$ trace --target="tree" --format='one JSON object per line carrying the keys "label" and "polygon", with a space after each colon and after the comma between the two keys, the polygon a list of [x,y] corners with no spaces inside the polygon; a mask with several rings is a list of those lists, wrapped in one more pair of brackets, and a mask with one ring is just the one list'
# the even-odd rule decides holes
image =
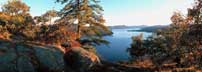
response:
{"label": "tree", "polygon": [[109,32],[109,29],[105,26],[104,25],[105,19],[104,21],[102,14],[103,16],[102,11],[103,11],[102,7],[98,4],[100,2],[96,0],[57,0],[55,1],[63,4],[66,4],[64,8],[60,11],[62,21],[69,21],[65,23],[74,24],[75,22],[79,22],[75,24],[77,24],[77,28],[78,38],[82,37],[81,36],[81,35],[85,35],[89,36],[90,34],[92,37],[92,33],[94,35],[101,36],[100,31],[100,30],[104,30],[105,32]]}
{"label": "tree", "polygon": [[[194,69],[201,69],[202,63],[201,64],[202,58],[202,50],[201,52],[202,44],[202,11],[201,13],[202,5],[202,0],[196,0],[196,2],[193,8],[189,8],[188,11],[188,15],[183,15],[180,13],[175,12],[173,16],[171,18],[172,23],[169,27],[158,32],[154,32],[153,35],[145,40],[142,41],[141,45],[137,44],[137,40],[133,40],[133,44],[131,46],[130,50],[133,50],[128,52],[133,55],[131,56],[136,55],[140,53],[134,54],[136,52],[140,52],[142,51],[138,49],[138,46],[145,48],[147,52],[144,52],[145,55],[149,55],[153,58],[153,62],[155,62],[156,66],[163,66],[164,63],[169,61],[169,60],[176,63],[176,67],[183,67],[181,68],[188,67],[194,67]],[[138,56],[142,57],[142,55],[138,55]]]}
{"label": "tree", "polygon": [[143,47],[143,34],[141,33],[140,35],[134,36],[132,37],[132,41],[133,41],[130,48],[127,49],[127,50],[130,54],[132,58],[138,58],[136,57],[144,55],[146,49],[144,48]]}
{"label": "tree", "polygon": [[195,4],[193,8],[189,8],[188,11],[188,16],[192,18],[191,19],[193,20],[193,23],[198,24],[202,24],[202,17],[201,13],[202,13],[201,11],[202,7],[202,0],[196,0],[195,3]]}
{"label": "tree", "polygon": [[46,18],[43,17],[45,16],[35,16],[34,19],[36,25],[46,24],[44,23],[48,22],[48,19]]}
{"label": "tree", "polygon": [[8,3],[3,5],[2,7],[2,11],[10,14],[10,15],[23,14],[27,14],[25,13],[29,12],[30,7],[25,4],[26,3],[21,2],[21,0],[11,0],[9,1],[8,2]]}
{"label": "tree", "polygon": [[189,20],[190,25],[191,25],[189,34],[193,36],[195,36],[196,39],[198,39],[198,41],[202,41],[202,37],[199,35],[202,35],[202,29],[201,31],[202,27],[202,10],[201,12],[202,6],[202,0],[196,0],[195,5],[193,8],[189,8],[188,11],[188,15],[190,22]]}
{"label": "tree", "polygon": [[19,26],[20,25],[25,25],[32,24],[34,22],[31,15],[29,13],[29,9],[31,8],[20,0],[9,0],[7,3],[2,6],[2,12],[9,15],[6,16],[10,16],[10,19],[8,21],[9,24],[14,24]]}
{"label": "tree", "polygon": [[52,18],[59,16],[57,15],[57,11],[53,9],[54,10],[50,10],[46,12],[43,16],[45,18],[49,21],[49,24],[51,24],[52,20]]}
{"label": "tree", "polygon": [[29,13],[29,9],[31,8],[20,0],[9,0],[7,3],[2,6],[2,17],[0,17],[0,21],[3,22],[3,27],[5,27],[8,32],[12,34],[12,39],[27,40],[32,40],[35,36],[35,31],[37,30],[33,29],[36,27],[33,26],[34,22],[33,18],[32,17]]}

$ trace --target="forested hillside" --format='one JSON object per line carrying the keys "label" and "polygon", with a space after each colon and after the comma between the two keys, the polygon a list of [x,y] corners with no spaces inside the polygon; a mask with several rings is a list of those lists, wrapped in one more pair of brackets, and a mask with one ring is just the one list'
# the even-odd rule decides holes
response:
{"label": "forested hillside", "polygon": [[202,63],[201,65],[202,55],[201,49],[202,47],[202,34],[201,36],[202,29],[202,25],[201,21],[202,21],[201,15],[202,1],[200,0],[196,0],[194,5],[193,7],[188,9],[188,14],[186,15],[182,15],[181,13],[175,12],[173,16],[171,18],[172,24],[168,27],[165,29],[159,30],[157,31],[151,36],[145,40],[142,39],[142,35],[132,37],[133,41],[130,48],[128,50],[132,57],[132,64],[145,68],[158,69],[155,71],[174,71],[187,72],[191,71],[192,72],[201,71]]}

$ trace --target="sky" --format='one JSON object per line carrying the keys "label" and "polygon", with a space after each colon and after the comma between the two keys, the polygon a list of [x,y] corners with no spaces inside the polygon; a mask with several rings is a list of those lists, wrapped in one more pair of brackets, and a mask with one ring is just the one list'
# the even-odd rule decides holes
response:
{"label": "sky", "polygon": [[[170,18],[173,14],[175,11],[185,14],[187,13],[187,8],[191,8],[193,5],[194,0],[99,0],[102,2],[100,3],[104,10],[104,16],[106,20],[106,25],[110,26],[119,25],[135,26],[140,25],[167,25],[171,23]],[[37,16],[42,14],[46,12],[46,11],[54,8],[55,9],[59,11],[65,5],[58,4],[60,3],[55,3],[55,0],[21,0],[24,2],[29,6],[31,7],[30,12],[33,16]],[[0,0],[0,7],[7,1],[9,0]]]}

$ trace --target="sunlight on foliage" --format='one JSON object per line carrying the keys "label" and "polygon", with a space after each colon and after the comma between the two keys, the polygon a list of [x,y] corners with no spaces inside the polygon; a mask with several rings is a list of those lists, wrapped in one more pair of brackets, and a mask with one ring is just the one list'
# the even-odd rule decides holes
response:
{"label": "sunlight on foliage", "polygon": [[195,5],[194,7],[189,9],[188,11],[188,15],[187,16],[183,16],[183,15],[177,12],[175,12],[173,16],[171,18],[172,24],[168,27],[164,29],[160,30],[156,32],[151,36],[145,40],[142,39],[141,35],[139,36],[133,37],[133,43],[131,44],[131,48],[129,48],[129,52],[131,55],[133,59],[131,59],[137,62],[135,63],[139,63],[138,60],[141,59],[146,56],[152,58],[152,62],[154,63],[154,66],[151,66],[151,68],[155,67],[159,68],[170,68],[167,66],[176,67],[172,69],[174,70],[176,68],[185,68],[184,70],[188,69],[189,67],[193,67],[194,70],[200,70],[202,65],[201,61],[202,59],[202,55],[201,50],[202,46],[201,39],[202,41],[201,34],[202,30],[201,15],[201,11],[202,5],[200,0],[197,0]]}

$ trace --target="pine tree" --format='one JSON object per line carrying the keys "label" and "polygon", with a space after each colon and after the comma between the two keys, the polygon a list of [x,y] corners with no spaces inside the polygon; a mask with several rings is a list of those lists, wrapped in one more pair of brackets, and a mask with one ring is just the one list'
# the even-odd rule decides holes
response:
{"label": "pine tree", "polygon": [[82,37],[81,36],[81,35],[85,35],[89,36],[90,35],[94,35],[101,36],[101,34],[100,30],[104,30],[105,32],[109,32],[109,29],[105,26],[104,25],[105,19],[104,21],[102,11],[103,11],[102,7],[98,4],[99,2],[99,1],[93,0],[58,0],[55,2],[59,2],[63,4],[66,4],[64,8],[60,11],[62,21],[69,21],[65,23],[74,24],[76,21],[77,23],[76,22],[77,26],[76,30],[77,28],[78,38]]}
{"label": "pine tree", "polygon": [[57,11],[53,9],[52,10],[48,10],[43,16],[45,18],[49,21],[49,24],[51,24],[52,20],[52,18],[59,16],[57,15]]}

